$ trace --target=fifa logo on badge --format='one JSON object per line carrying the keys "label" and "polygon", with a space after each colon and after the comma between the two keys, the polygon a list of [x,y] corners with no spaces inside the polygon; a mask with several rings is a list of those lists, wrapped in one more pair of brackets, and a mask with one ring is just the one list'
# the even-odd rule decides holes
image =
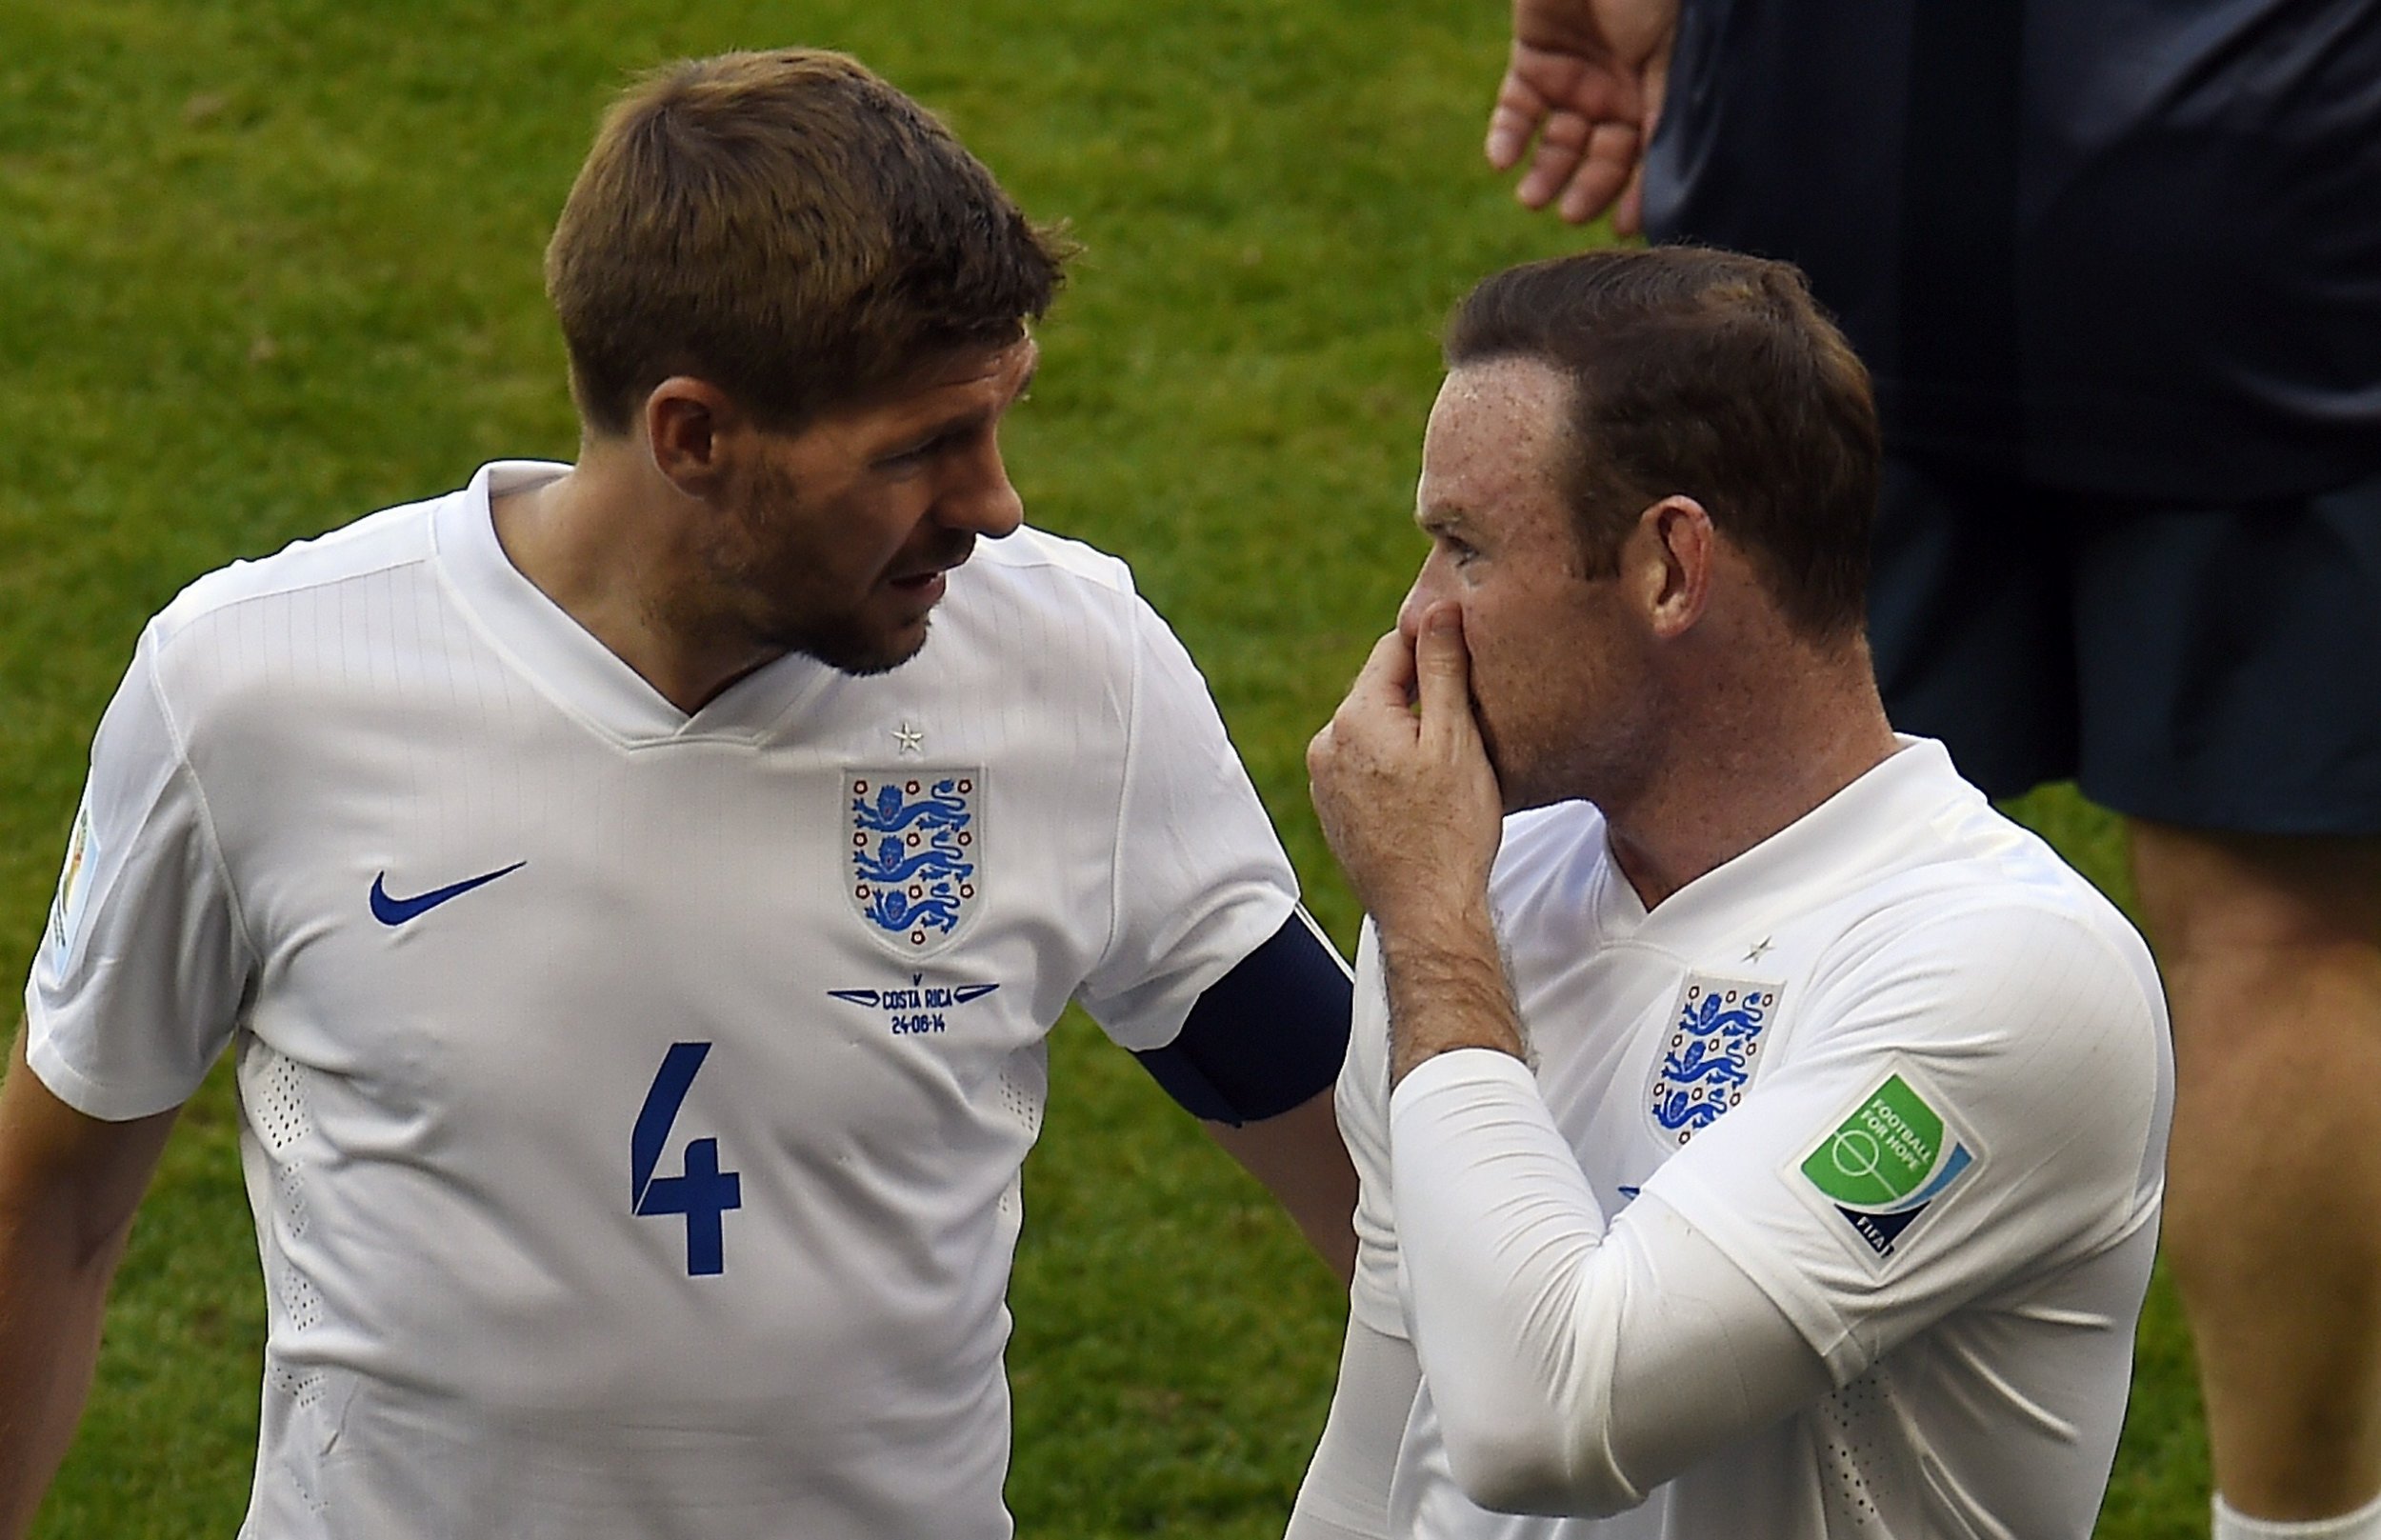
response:
{"label": "fifa logo on badge", "polygon": [[853,908],[877,936],[904,957],[924,957],[939,950],[960,933],[980,907],[982,854],[982,770],[850,770],[845,776],[849,893]]}
{"label": "fifa logo on badge", "polygon": [[1779,989],[1775,984],[1690,975],[1673,1014],[1671,1029],[1662,1045],[1649,1099],[1651,1119],[1674,1144],[1682,1145],[1739,1102],[1753,1073],[1764,1035],[1778,1008]]}

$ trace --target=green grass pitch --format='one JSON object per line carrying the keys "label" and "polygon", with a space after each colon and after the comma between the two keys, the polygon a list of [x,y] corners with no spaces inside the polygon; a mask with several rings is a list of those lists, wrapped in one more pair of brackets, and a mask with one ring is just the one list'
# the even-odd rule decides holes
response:
{"label": "green grass pitch", "polygon": [[[144,619],[198,571],[460,482],[484,458],[570,454],[574,431],[537,270],[543,239],[604,100],[630,70],[673,55],[800,41],[850,48],[947,115],[1036,215],[1067,218],[1089,251],[1044,335],[1044,372],[1009,435],[1012,470],[1037,522],[1124,553],[1200,660],[1330,930],[1348,942],[1356,920],[1307,810],[1301,750],[1392,610],[1422,548],[1406,521],[1440,316],[1472,278],[1582,237],[1519,212],[1476,151],[1502,42],[1500,7],[1334,0],[955,0],[946,4],[430,0],[385,6],[329,0],[84,0],[0,9],[0,955],[21,970],[43,921],[92,728]],[[1048,1131],[1029,1172],[1029,1220],[1013,1292],[1017,1448],[1010,1498],[1024,1535],[1276,1535],[1330,1393],[1342,1302],[1282,1221],[1125,1059],[1074,1021],[1058,1033]],[[122,1269],[92,1410],[36,1532],[48,1540],[229,1537],[246,1499],[262,1310],[221,1076],[187,1113]],[[2181,1536],[2202,1527],[2207,1477],[2186,1338],[2162,1283],[2145,1322],[2132,1411],[2101,1535]],[[2066,792],[2048,791],[2023,809],[2101,881],[2118,880],[2111,825]]]}

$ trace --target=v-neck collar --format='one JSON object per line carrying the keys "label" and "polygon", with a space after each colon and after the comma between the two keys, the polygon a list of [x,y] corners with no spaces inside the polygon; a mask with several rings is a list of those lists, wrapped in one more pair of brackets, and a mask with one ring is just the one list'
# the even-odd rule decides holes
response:
{"label": "v-neck collar", "polygon": [[561,708],[623,747],[702,740],[758,741],[836,677],[833,670],[805,655],[789,653],[738,679],[690,716],[681,710],[517,570],[495,536],[490,499],[548,482],[569,471],[569,466],[550,462],[497,461],[479,468],[466,488],[443,500],[431,518],[431,540],[438,567],[462,608],[516,667]]}
{"label": "v-neck collar", "polygon": [[1608,847],[1594,903],[1598,930],[1611,939],[1630,938],[1690,954],[1772,916],[1789,915],[1825,898],[1850,870],[1873,870],[1879,860],[1913,838],[1930,838],[1933,826],[1964,797],[1980,802],[1983,796],[1958,778],[1944,746],[1932,740],[1898,735],[1901,747],[1809,812],[1738,855],[1695,878],[1648,911]]}

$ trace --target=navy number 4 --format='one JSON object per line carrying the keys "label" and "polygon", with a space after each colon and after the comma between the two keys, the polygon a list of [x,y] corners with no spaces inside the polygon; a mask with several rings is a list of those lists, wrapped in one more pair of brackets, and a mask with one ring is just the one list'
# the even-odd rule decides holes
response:
{"label": "navy number 4", "polygon": [[690,1089],[712,1045],[682,1042],[671,1045],[640,1110],[631,1135],[632,1211],[639,1216],[684,1215],[687,1223],[688,1274],[693,1276],[720,1274],[724,1269],[722,1213],[741,1207],[739,1173],[719,1170],[717,1138],[690,1140],[685,1150],[683,1174],[655,1178],[653,1170]]}

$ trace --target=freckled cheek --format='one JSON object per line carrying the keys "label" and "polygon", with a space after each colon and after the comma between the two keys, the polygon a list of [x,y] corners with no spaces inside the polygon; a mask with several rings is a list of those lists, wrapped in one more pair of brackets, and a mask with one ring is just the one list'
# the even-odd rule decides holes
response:
{"label": "freckled cheek", "polygon": [[1467,614],[1467,637],[1471,692],[1477,710],[1492,734],[1511,748],[1536,739],[1548,715],[1563,716],[1584,662],[1576,649],[1589,644],[1589,638],[1549,631],[1542,617],[1497,613],[1487,606]]}
{"label": "freckled cheek", "polygon": [[1516,671],[1508,640],[1484,617],[1476,616],[1467,608],[1464,630],[1471,695],[1483,711],[1491,712],[1508,703],[1516,679]]}

